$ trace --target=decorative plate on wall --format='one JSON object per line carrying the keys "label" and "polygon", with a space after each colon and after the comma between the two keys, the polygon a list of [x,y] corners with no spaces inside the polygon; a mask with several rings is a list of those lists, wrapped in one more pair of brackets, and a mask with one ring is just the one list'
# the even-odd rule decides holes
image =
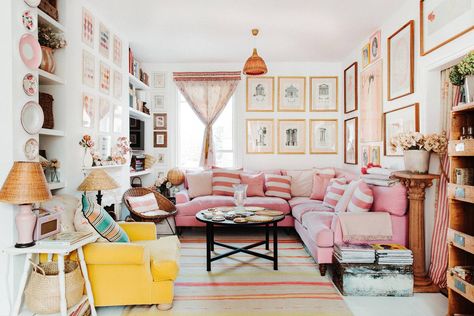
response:
{"label": "decorative plate on wall", "polygon": [[31,34],[24,34],[21,38],[19,44],[19,50],[20,56],[25,65],[31,69],[37,69],[41,63],[42,58],[42,54],[41,47],[37,39]]}
{"label": "decorative plate on wall", "polygon": [[25,28],[30,31],[35,31],[37,27],[37,23],[35,15],[29,10],[27,10],[23,12],[22,17],[22,22]]}
{"label": "decorative plate on wall", "polygon": [[24,1],[28,6],[32,7],[36,7],[40,4],[41,0],[24,0]]}
{"label": "decorative plate on wall", "polygon": [[38,89],[38,85],[37,83],[36,76],[31,73],[27,73],[23,78],[23,87],[24,91],[28,96],[32,96],[36,94]]}
{"label": "decorative plate on wall", "polygon": [[30,138],[25,144],[24,149],[24,153],[27,159],[32,160],[33,160],[37,159],[39,151],[39,145],[37,140],[32,138]]}
{"label": "decorative plate on wall", "polygon": [[27,133],[33,135],[38,133],[42,127],[44,122],[44,116],[43,111],[40,105],[34,101],[29,101],[23,106],[21,114],[21,122],[24,129]]}

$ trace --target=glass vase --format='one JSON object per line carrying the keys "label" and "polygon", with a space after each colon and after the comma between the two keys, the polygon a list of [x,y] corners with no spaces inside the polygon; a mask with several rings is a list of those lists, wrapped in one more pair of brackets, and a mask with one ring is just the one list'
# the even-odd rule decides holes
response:
{"label": "glass vase", "polygon": [[234,191],[234,203],[236,207],[236,211],[243,211],[245,210],[244,206],[246,198],[246,193],[248,185],[246,184],[236,184],[238,185],[233,185]]}

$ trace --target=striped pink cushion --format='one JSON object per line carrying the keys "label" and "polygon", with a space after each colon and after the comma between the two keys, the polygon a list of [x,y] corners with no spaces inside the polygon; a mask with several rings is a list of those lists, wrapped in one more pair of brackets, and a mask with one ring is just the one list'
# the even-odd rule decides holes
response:
{"label": "striped pink cushion", "polygon": [[347,210],[349,212],[367,212],[370,210],[373,203],[373,194],[372,190],[365,182],[361,182],[356,188],[349,203]]}
{"label": "striped pink cushion", "polygon": [[344,178],[337,178],[335,179],[331,179],[328,186],[325,196],[324,195],[323,205],[330,207],[334,209],[336,207],[337,203],[342,197],[347,187],[346,179]]}
{"label": "striped pink cushion", "polygon": [[265,195],[268,196],[279,197],[287,200],[291,199],[291,177],[289,176],[270,175],[266,175],[265,185],[266,189]]}
{"label": "striped pink cushion", "polygon": [[212,185],[213,195],[233,196],[234,192],[233,185],[241,183],[240,176],[241,170],[217,169],[212,169]]}
{"label": "striped pink cushion", "polygon": [[136,197],[132,197],[132,196],[127,197],[128,202],[134,211],[138,213],[142,213],[154,210],[158,210],[159,208],[157,201],[154,194],[150,193],[145,195]]}

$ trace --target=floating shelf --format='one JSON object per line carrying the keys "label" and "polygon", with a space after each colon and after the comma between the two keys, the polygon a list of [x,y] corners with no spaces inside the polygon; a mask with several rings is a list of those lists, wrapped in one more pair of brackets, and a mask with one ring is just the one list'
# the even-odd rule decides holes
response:
{"label": "floating shelf", "polygon": [[64,182],[60,182],[58,183],[48,183],[49,189],[52,190],[56,190],[61,189],[66,187],[66,183]]}
{"label": "floating shelf", "polygon": [[37,10],[38,14],[38,23],[41,24],[46,24],[52,27],[54,31],[65,33],[66,32],[66,28],[61,24],[48,15],[40,9]]}
{"label": "floating shelf", "polygon": [[471,103],[460,104],[452,108],[452,112],[456,113],[457,112],[470,111],[474,111],[474,102],[469,102]]}
{"label": "floating shelf", "polygon": [[151,170],[149,169],[144,169],[146,170],[138,171],[131,171],[130,173],[130,177],[142,176],[147,175],[151,173]]}
{"label": "floating shelf", "polygon": [[449,156],[453,157],[454,156],[474,156],[474,139],[467,139],[463,140],[453,140],[449,141],[448,148],[448,152]]}
{"label": "floating shelf", "polygon": [[61,130],[52,129],[48,129],[42,128],[39,133],[39,135],[46,136],[62,137],[65,136],[65,132]]}
{"label": "floating shelf", "polygon": [[129,80],[130,84],[138,90],[149,90],[150,88],[150,87],[133,75],[129,73]]}
{"label": "floating shelf", "polygon": [[63,85],[65,82],[62,78],[54,74],[49,73],[41,69],[38,69],[39,81],[40,85]]}
{"label": "floating shelf", "polygon": [[129,116],[136,119],[142,120],[151,119],[151,115],[137,110],[129,107]]}
{"label": "floating shelf", "polygon": [[119,168],[125,166],[125,164],[121,164],[123,165],[112,165],[100,166],[86,167],[82,167],[82,170],[89,170],[100,169],[104,169]]}

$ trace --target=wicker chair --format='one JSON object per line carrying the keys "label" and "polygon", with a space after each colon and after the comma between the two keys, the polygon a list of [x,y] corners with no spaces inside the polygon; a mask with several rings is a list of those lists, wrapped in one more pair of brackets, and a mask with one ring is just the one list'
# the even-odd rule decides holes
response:
{"label": "wicker chair", "polygon": [[[141,222],[150,222],[159,223],[164,220],[166,221],[172,233],[175,234],[174,230],[169,222],[168,218],[175,215],[177,212],[175,205],[169,200],[161,194],[156,191],[146,188],[138,187],[136,188],[132,188],[126,191],[123,196],[123,202],[129,211],[131,217],[134,221]],[[164,214],[152,216],[145,216],[142,214],[135,212],[128,202],[128,197],[136,197],[145,195],[150,193],[154,193],[156,199],[160,210],[166,211],[169,214]]]}

